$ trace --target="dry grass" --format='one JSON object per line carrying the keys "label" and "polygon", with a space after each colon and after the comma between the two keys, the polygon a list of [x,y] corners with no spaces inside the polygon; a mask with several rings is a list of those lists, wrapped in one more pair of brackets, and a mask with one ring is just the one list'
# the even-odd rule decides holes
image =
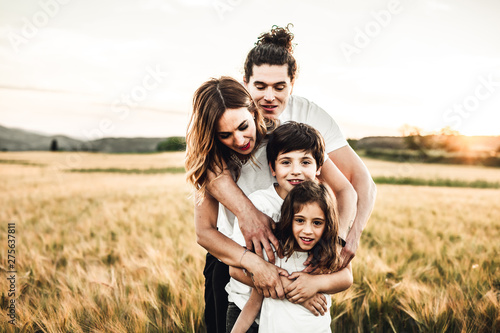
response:
{"label": "dry grass", "polygon": [[[0,159],[6,161],[25,161],[1,163],[0,190],[2,231],[0,235],[2,271],[6,271],[7,222],[16,222],[17,326],[27,332],[191,332],[203,330],[203,274],[204,251],[196,244],[192,216],[192,203],[182,174],[151,175],[104,173],[73,173],[63,171],[75,168],[120,168],[143,169],[183,166],[182,154],[114,155],[78,153],[1,153]],[[336,332],[445,332],[500,332],[500,277],[500,208],[498,201],[500,190],[444,188],[380,185],[376,208],[362,238],[362,243],[353,265],[356,284],[349,290],[334,297],[332,325]],[[500,169],[424,165],[427,169],[418,169],[419,177],[451,176],[469,180],[476,173],[480,179],[499,181]],[[14,332],[13,326],[7,323],[7,280],[2,278],[0,284],[3,293],[0,315],[3,331]],[[394,163],[366,160],[374,174],[396,172],[405,166]]]}
{"label": "dry grass", "polygon": [[[192,204],[182,175],[149,175],[83,174],[54,171],[49,167],[5,165],[0,166],[2,172],[0,197],[5,209],[0,214],[6,231],[7,222],[16,222],[17,254],[17,309],[19,327],[26,326],[28,332],[39,329],[49,332],[150,332],[195,331],[202,325],[203,251],[196,243],[192,219]],[[136,155],[127,166],[148,167],[165,155]],[[41,154],[43,163],[49,164],[60,158],[59,154]],[[86,155],[84,164],[102,166],[91,160],[94,155]],[[117,162],[123,162],[123,155],[108,155],[109,159],[117,158]],[[7,245],[6,233],[1,232],[1,246]],[[0,315],[3,323],[7,323],[6,313],[3,309]],[[6,279],[0,281],[1,290],[6,291]],[[2,252],[1,264],[6,265],[5,252]],[[23,159],[31,160],[30,154],[23,154]],[[108,159],[98,155],[106,164]],[[3,324],[5,329],[11,328],[8,324]]]}
{"label": "dry grass", "polygon": [[379,186],[377,205],[369,224],[362,236],[362,244],[353,267],[355,284],[349,291],[334,298],[337,306],[334,311],[339,318],[334,324],[336,331],[350,331],[346,327],[355,327],[362,332],[401,332],[491,332],[500,330],[500,243],[500,208],[498,201],[500,190],[440,188],[383,185]]}

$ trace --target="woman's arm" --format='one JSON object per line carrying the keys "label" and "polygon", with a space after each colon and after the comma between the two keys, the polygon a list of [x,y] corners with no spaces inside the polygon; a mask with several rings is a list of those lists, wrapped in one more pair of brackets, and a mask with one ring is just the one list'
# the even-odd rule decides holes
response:
{"label": "woman's arm", "polygon": [[288,278],[294,281],[288,286],[285,289],[286,296],[289,301],[293,303],[301,303],[312,297],[317,293],[321,293],[334,294],[348,289],[353,284],[353,278],[351,265],[350,264],[346,267],[333,273],[313,275],[302,272],[293,272]]}
{"label": "woman's arm", "polygon": [[257,291],[267,297],[284,299],[284,294],[277,267],[249,251],[245,251],[245,249],[221,233],[217,229],[218,201],[207,192],[201,203],[195,204],[194,215],[195,227],[198,244],[205,248],[209,252],[227,265],[245,268],[253,279]]}
{"label": "woman's arm", "polygon": [[231,266],[229,266],[229,273],[231,277],[240,282],[244,284],[253,288],[254,288],[254,284],[249,274],[245,274],[243,270],[243,269]]}
{"label": "woman's arm", "polygon": [[208,171],[208,184],[207,189],[214,198],[228,209],[237,217],[240,224],[240,228],[245,238],[246,246],[249,250],[255,250],[255,253],[262,257],[262,248],[265,250],[270,262],[274,264],[275,258],[270,243],[272,243],[277,249],[279,244],[271,229],[272,219],[257,209],[255,207],[235,182],[231,174],[224,164],[224,170],[218,177],[212,172]]}
{"label": "woman's arm", "polygon": [[242,310],[237,319],[230,333],[245,333],[250,327],[253,323],[259,312],[263,301],[263,296],[258,293],[254,288],[253,288],[249,299]]}

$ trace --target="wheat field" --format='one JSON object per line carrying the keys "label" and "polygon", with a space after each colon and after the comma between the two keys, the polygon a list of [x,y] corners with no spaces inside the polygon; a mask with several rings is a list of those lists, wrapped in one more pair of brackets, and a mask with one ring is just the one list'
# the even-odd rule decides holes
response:
{"label": "wheat field", "polygon": [[[0,195],[2,206],[0,212],[1,306],[2,332],[203,332],[203,268],[205,251],[195,243],[191,194],[182,172],[141,173],[136,171],[183,166],[183,153],[117,155],[82,153],[0,152]],[[500,332],[500,190],[413,186],[379,185],[376,207],[361,239],[361,245],[353,262],[354,284],[349,290],[333,297],[332,326],[335,332]],[[421,177],[445,177],[500,181],[500,169],[489,168],[393,163],[365,159],[373,175],[417,175]],[[15,235],[15,287],[7,279],[11,269],[8,254],[8,235]],[[12,299],[15,303],[15,326],[9,322]],[[8,233],[8,226],[14,226],[16,233]],[[92,168],[94,172],[70,172]],[[116,172],[95,172],[114,168]],[[122,174],[121,169],[136,170]],[[15,297],[8,296],[14,287]]]}

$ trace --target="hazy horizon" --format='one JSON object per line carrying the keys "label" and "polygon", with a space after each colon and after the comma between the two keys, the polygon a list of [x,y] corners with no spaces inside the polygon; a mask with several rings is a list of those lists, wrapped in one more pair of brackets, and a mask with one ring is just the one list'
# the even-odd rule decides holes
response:
{"label": "hazy horizon", "polygon": [[[59,133],[50,133],[42,131],[34,130],[28,130],[24,128],[18,127],[10,127],[0,123],[0,126],[10,129],[26,131],[35,134],[50,137],[59,136],[63,136],[83,141],[89,141],[96,140],[102,138],[97,138],[88,140],[84,137],[80,137]],[[172,136],[103,136],[102,139],[121,138],[131,139],[138,138],[166,138]],[[401,134],[395,135],[388,135],[369,135],[361,137],[352,137],[346,136],[346,139],[350,139],[357,140],[365,138],[374,137],[404,137],[406,136]],[[467,135],[459,134],[462,136],[471,138],[478,137],[491,137],[493,138],[500,137],[500,135]],[[420,135],[429,135],[436,134],[438,133],[423,133]],[[174,136],[180,136],[184,137],[186,135],[183,134],[179,135],[171,135]]]}

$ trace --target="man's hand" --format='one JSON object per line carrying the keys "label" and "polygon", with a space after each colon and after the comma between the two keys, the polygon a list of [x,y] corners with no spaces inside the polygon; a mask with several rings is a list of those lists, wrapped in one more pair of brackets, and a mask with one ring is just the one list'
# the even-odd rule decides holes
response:
{"label": "man's hand", "polygon": [[312,282],[312,277],[308,273],[300,272],[294,272],[288,277],[290,280],[294,280],[290,285],[285,288],[286,298],[292,303],[297,303],[299,304],[314,296],[318,291],[318,290]]}
{"label": "man's hand", "polygon": [[354,235],[353,237],[353,233],[349,233],[347,237],[346,238],[346,244],[342,249],[340,256],[341,265],[340,269],[347,267],[348,265],[354,257],[359,245],[359,241]]}
{"label": "man's hand", "polygon": [[299,303],[303,306],[316,316],[322,315],[320,316],[322,316],[326,313],[327,309],[327,301],[325,295],[324,295],[320,293],[316,293],[314,296],[301,303]]}
{"label": "man's hand", "polygon": [[274,221],[270,217],[256,209],[252,205],[253,209],[242,216],[238,216],[239,225],[245,240],[247,249],[254,250],[256,254],[263,258],[262,248],[266,251],[267,256],[270,263],[274,264],[275,260],[275,256],[270,243],[274,245],[275,249],[279,249],[279,243],[271,229],[274,225]]}
{"label": "man's hand", "polygon": [[253,250],[262,257],[262,248],[266,251],[270,262],[274,263],[275,256],[270,245],[271,242],[277,250],[279,246],[278,241],[273,234],[271,229],[274,224],[272,219],[257,209],[239,187],[238,187],[225,163],[223,165],[222,174],[212,172],[208,172],[207,176],[209,180],[207,187],[209,194],[230,211],[238,218],[240,228],[245,239],[247,249]]}

